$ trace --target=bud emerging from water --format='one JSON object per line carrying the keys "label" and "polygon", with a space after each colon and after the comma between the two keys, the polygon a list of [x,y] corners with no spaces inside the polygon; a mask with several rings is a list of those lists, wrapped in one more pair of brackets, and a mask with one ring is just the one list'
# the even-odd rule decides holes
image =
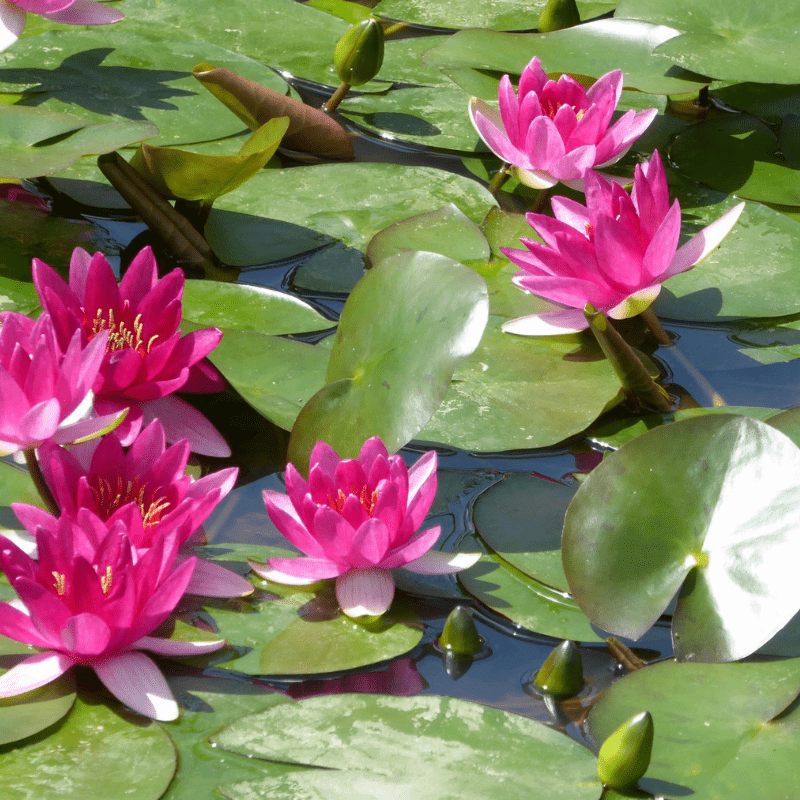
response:
{"label": "bud emerging from water", "polygon": [[536,675],[534,681],[537,689],[552,695],[565,697],[574,695],[584,686],[584,678],[580,653],[577,646],[573,641],[565,640],[552,651]]}
{"label": "bud emerging from water", "polygon": [[580,17],[578,9],[574,0],[549,0],[547,4],[540,14],[538,28],[540,33],[546,33],[568,28],[578,25],[580,22]]}
{"label": "bud emerging from water", "polygon": [[472,610],[458,604],[448,616],[442,633],[439,639],[440,647],[460,656],[473,656],[482,649],[482,642],[472,617]]}
{"label": "bud emerging from water", "polygon": [[368,18],[359,23],[341,37],[336,46],[334,56],[334,64],[338,75],[342,82],[351,86],[359,86],[373,79],[381,69],[384,55],[384,34],[382,24],[376,18]]}
{"label": "bud emerging from water", "polygon": [[598,756],[598,774],[603,784],[617,790],[626,790],[633,786],[646,772],[650,763],[654,733],[653,721],[650,712],[644,711],[632,717],[611,734],[601,747]]}

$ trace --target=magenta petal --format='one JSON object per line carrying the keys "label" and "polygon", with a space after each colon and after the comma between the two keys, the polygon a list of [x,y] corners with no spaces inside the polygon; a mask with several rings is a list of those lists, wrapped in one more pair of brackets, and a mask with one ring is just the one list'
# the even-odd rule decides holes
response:
{"label": "magenta petal", "polygon": [[256,562],[249,562],[254,571],[265,579],[281,583],[302,585],[339,576],[345,568],[332,561],[302,557],[296,558],[272,558],[267,561],[268,569]]}
{"label": "magenta petal", "polygon": [[480,558],[480,554],[463,554],[444,553],[437,551],[429,551],[413,561],[406,564],[403,568],[422,574],[447,574],[454,573],[473,566]]}
{"label": "magenta petal", "polygon": [[504,323],[502,327],[503,331],[508,333],[525,336],[560,335],[575,333],[586,329],[588,324],[581,310],[571,309],[548,312],[517,318]]}
{"label": "magenta petal", "polygon": [[214,457],[229,457],[231,453],[230,448],[225,440],[208,419],[200,412],[187,402],[173,395],[154,400],[146,401],[139,404],[143,419],[146,424],[158,418],[164,426],[167,441],[175,442],[185,438],[190,440],[193,452]]}
{"label": "magenta petal", "polygon": [[226,598],[233,597],[241,597],[252,593],[254,588],[246,579],[219,564],[202,559],[198,559],[191,579],[184,593],[206,597]]}
{"label": "magenta petal", "polygon": [[393,577],[387,569],[373,568],[352,570],[338,577],[336,581],[336,596],[342,611],[347,615],[352,617],[363,616],[378,616],[384,613],[390,606],[394,596],[395,588]]}
{"label": "magenta petal", "polygon": [[146,636],[134,643],[134,648],[138,650],[145,650],[166,656],[193,656],[214,652],[224,646],[226,642],[224,639],[209,641],[182,641]]}
{"label": "magenta petal", "polygon": [[63,674],[76,663],[75,659],[64,653],[51,651],[47,651],[30,656],[5,673],[0,678],[0,697],[11,697],[28,692],[52,682]]}
{"label": "magenta petal", "polygon": [[161,672],[149,657],[139,651],[129,651],[110,656],[92,665],[99,678],[112,694],[129,707],[147,717],[161,721],[172,721],[178,718],[178,707]]}
{"label": "magenta petal", "polygon": [[421,532],[404,544],[394,549],[379,565],[383,568],[389,569],[403,566],[419,557],[429,550],[436,544],[441,532],[441,526],[435,526],[431,528]]}
{"label": "magenta petal", "polygon": [[124,18],[123,14],[116,9],[94,0],[76,0],[70,6],[60,11],[44,15],[47,19],[64,24],[85,25],[98,25],[114,23]]}

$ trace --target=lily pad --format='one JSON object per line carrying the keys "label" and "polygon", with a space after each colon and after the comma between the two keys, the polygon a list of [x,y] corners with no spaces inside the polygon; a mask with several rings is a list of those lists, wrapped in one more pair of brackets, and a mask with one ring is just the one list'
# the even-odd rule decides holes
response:
{"label": "lily pad", "polygon": [[[560,798],[596,800],[600,788],[593,755],[574,740],[533,720],[462,700],[440,697],[401,698],[370,695],[341,695],[281,704],[228,725],[212,741],[225,750],[271,761],[314,767],[255,783],[225,787],[225,794],[235,800],[257,796],[322,798],[343,794],[360,798],[412,795],[420,800],[445,800],[489,797],[502,786],[504,799],[553,800]],[[478,765],[489,763],[492,769],[481,769]]]}
{"label": "lily pad", "polygon": [[146,121],[120,121],[92,124],[76,115],[14,105],[16,106],[0,106],[0,174],[6,178],[26,178],[52,174],[64,170],[83,156],[106,153],[157,135],[158,129]]}
{"label": "lily pad", "polygon": [[488,191],[473,180],[428,167],[409,167],[396,164],[356,163],[311,166],[298,169],[268,170],[257,175],[241,187],[234,197],[223,197],[216,202],[209,219],[209,225],[217,214],[227,210],[293,223],[337,239],[350,246],[363,250],[373,235],[389,225],[414,215],[437,209],[451,202],[478,224],[495,201]]}
{"label": "lily pad", "polygon": [[561,562],[561,537],[564,515],[575,492],[574,488],[535,476],[523,474],[510,474],[479,496],[474,506],[474,521],[477,533],[496,554],[521,572],[561,592],[568,592],[568,587]]}
{"label": "lily pad", "polygon": [[[471,0],[447,0],[435,3],[427,3],[420,0],[381,0],[373,11],[376,15],[419,25],[457,29],[464,28],[486,28],[503,31],[530,30],[538,26],[539,15],[548,0],[506,0],[502,3],[476,3]],[[577,6],[583,22],[613,10],[617,2],[606,0],[578,0]]]}
{"label": "lily pad", "polygon": [[[582,337],[576,335],[557,337],[519,337],[501,332],[502,318],[491,316],[479,347],[456,372],[449,391],[433,418],[418,435],[418,439],[445,443],[465,449],[491,452],[552,445],[582,431],[608,407],[618,401],[619,383],[607,361],[573,361],[565,358],[578,347]],[[522,303],[528,299],[518,291]]]}
{"label": "lily pad", "polygon": [[123,25],[97,30],[57,30],[21,40],[11,53],[0,55],[0,90],[23,91],[27,96],[21,103],[54,112],[68,111],[80,117],[84,124],[106,122],[111,116],[123,118],[126,122],[115,121],[119,125],[150,121],[158,130],[138,138],[158,137],[150,142],[163,146],[210,140],[238,133],[243,127],[241,121],[198,85],[191,68],[199,62],[210,61],[278,91],[286,91],[286,84],[278,75],[262,64],[212,44],[175,36],[166,24],[151,25],[147,30],[132,30],[130,17]]}
{"label": "lily pad", "polygon": [[[0,700],[0,746],[29,737],[42,731],[62,719],[71,709],[76,697],[74,675],[68,674],[45,686],[25,694]],[[31,655],[30,651],[25,655]]]}
{"label": "lily pad", "polygon": [[456,365],[472,352],[480,340],[488,314],[488,301],[485,283],[475,272],[445,257],[426,252],[405,252],[387,259],[374,266],[353,290],[342,312],[327,374],[327,384],[302,411],[293,429],[288,458],[303,473],[315,442],[326,441],[344,458],[355,458],[367,437],[379,435],[392,453],[412,439],[432,416],[447,391]]}
{"label": "lily pad", "polygon": [[32,283],[12,279],[0,276],[0,312],[11,311],[28,315],[32,315],[40,306],[37,293]]}
{"label": "lily pad", "polygon": [[175,749],[167,733],[157,724],[134,724],[102,703],[91,703],[79,698],[63,724],[45,738],[35,737],[14,748],[5,748],[0,757],[0,795],[17,800],[39,800],[57,797],[64,800],[84,800],[88,797],[102,797],[109,800],[134,796],[139,800],[158,800],[166,790],[173,777],[177,764]]}
{"label": "lily pad", "polygon": [[793,512],[800,500],[800,449],[784,435],[765,423],[734,415],[710,415],[653,429],[606,457],[582,484],[566,514],[562,544],[563,564],[572,595],[594,623],[611,632],[637,640],[665,610],[672,597],[680,590],[673,618],[673,642],[676,655],[683,660],[729,661],[744,657],[761,646],[788,622],[800,606],[800,590],[790,567],[800,552]]}
{"label": "lily pad", "polygon": [[615,16],[668,26],[683,32],[655,48],[655,55],[667,58],[686,69],[728,81],[758,81],[764,83],[791,84],[800,83],[800,69],[794,57],[795,33],[800,25],[800,7],[793,3],[771,0],[754,5],[750,0],[708,0],[698,3],[694,0],[620,0]]}
{"label": "lily pad", "polygon": [[600,698],[589,717],[592,734],[598,743],[603,741],[626,719],[638,711],[647,710],[653,715],[655,734],[650,767],[639,785],[661,796],[680,797],[689,795],[697,800],[710,800],[723,797],[729,800],[750,800],[755,797],[794,798],[797,790],[797,776],[789,769],[774,769],[771,765],[793,763],[800,755],[800,715],[795,705],[786,716],[780,714],[795,700],[800,682],[800,658],[762,663],[700,664],[664,662],[636,671],[617,682]]}
{"label": "lily pad", "polygon": [[653,94],[680,94],[699,90],[703,78],[677,69],[651,52],[660,44],[678,34],[675,29],[642,21],[614,18],[592,22],[568,29],[546,34],[512,34],[481,30],[460,31],[426,53],[424,58],[428,64],[446,68],[461,67],[491,70],[518,76],[534,55],[539,57],[548,74],[569,73],[597,78],[613,69],[622,69],[625,76],[625,87]]}
{"label": "lily pad", "polygon": [[229,283],[207,280],[191,280],[186,282],[183,297],[183,317],[201,326],[212,326],[221,328],[225,334],[231,330],[249,331],[273,336],[322,330],[332,327],[336,323],[325,318],[312,307],[295,296],[264,287],[238,283]]}
{"label": "lily pad", "polygon": [[476,565],[458,575],[458,580],[465,590],[490,608],[508,618],[517,625],[532,631],[557,638],[578,641],[602,641],[602,637],[595,632],[589,620],[568,593],[556,590],[520,572],[497,556],[490,554],[483,556]]}

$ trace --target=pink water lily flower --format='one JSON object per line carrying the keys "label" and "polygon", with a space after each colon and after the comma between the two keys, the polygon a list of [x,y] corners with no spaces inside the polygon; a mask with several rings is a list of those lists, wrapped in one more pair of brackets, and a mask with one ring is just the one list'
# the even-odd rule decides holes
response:
{"label": "pink water lily flower", "polygon": [[588,327],[582,311],[587,302],[613,319],[632,317],[648,308],[657,297],[664,281],[693,267],[716,249],[735,224],[745,205],[738,204],[678,248],[682,213],[677,199],[670,206],[667,182],[660,156],[656,150],[648,163],[637,165],[632,193],[592,172],[586,175],[586,207],[562,196],[551,199],[555,218],[539,214],[528,214],[526,220],[543,239],[544,244],[525,238],[521,239],[527,250],[501,248],[502,252],[521,269],[512,279],[517,286],[551,302],[554,309],[512,320],[503,325],[503,331],[524,335],[550,335],[576,332]]}
{"label": "pink water lily flower", "polygon": [[418,532],[434,500],[437,484],[435,451],[428,452],[409,470],[399,455],[390,456],[381,440],[375,436],[365,442],[357,459],[342,460],[329,445],[319,441],[312,450],[308,482],[304,480],[292,464],[287,465],[285,476],[287,494],[265,489],[263,494],[268,514],[280,532],[308,557],[269,559],[266,564],[250,563],[258,575],[278,583],[305,585],[324,579],[336,578],[336,597],[344,613],[350,616],[381,615],[391,606],[395,588],[391,570],[398,567],[425,574],[442,574],[455,572],[470,566],[478,560],[479,554],[450,554],[431,551],[440,533],[440,526]]}
{"label": "pink water lily flower", "polygon": [[162,538],[140,557],[130,541],[121,521],[109,528],[97,523],[83,527],[64,515],[53,533],[41,531],[37,536],[38,564],[4,537],[0,537],[0,565],[20,599],[0,604],[0,635],[42,649],[0,676],[0,697],[12,697],[50,683],[75,665],[90,666],[109,690],[124,703],[140,713],[159,720],[174,720],[178,715],[177,705],[161,672],[143,650],[167,656],[199,655],[222,648],[224,640],[198,643],[175,641],[149,635],[171,614],[189,584],[194,567],[193,558],[174,568],[178,545],[177,530]]}
{"label": "pink water lily flower", "polygon": [[519,180],[534,188],[543,189],[562,182],[578,190],[583,191],[583,178],[588,170],[601,168],[617,162],[650,124],[658,112],[655,108],[639,112],[629,110],[611,126],[611,121],[623,89],[623,74],[619,69],[605,74],[586,90],[569,75],[562,75],[557,82],[549,79],[535,56],[523,71],[519,84],[519,95],[515,93],[508,75],[502,77],[499,89],[499,111],[474,97],[470,101],[469,110],[473,125],[481,138],[498,157],[514,166]]}
{"label": "pink water lily flower", "polygon": [[0,456],[37,447],[49,439],[65,443],[101,434],[119,418],[118,410],[99,418],[94,412],[92,389],[102,363],[105,346],[105,335],[85,344],[78,332],[67,338],[62,351],[50,316],[44,313],[36,321],[15,312],[2,312],[0,316]]}
{"label": "pink water lily flower", "polygon": [[224,389],[224,382],[214,368],[201,360],[218,344],[222,334],[217,328],[207,328],[182,336],[178,329],[182,316],[183,271],[175,269],[159,281],[155,257],[147,246],[133,260],[118,286],[110,264],[100,252],[92,256],[77,247],[71,258],[68,284],[50,267],[38,259],[33,260],[33,280],[43,307],[51,314],[59,341],[64,347],[78,329],[85,343],[107,330],[107,351],[95,388],[95,407],[103,414],[129,407],[128,416],[118,432],[124,445],[132,443],[144,423],[159,418],[164,426],[169,442],[188,437],[195,452],[216,456],[230,456],[230,450],[226,442],[206,418],[191,405],[172,394],[178,390],[192,392],[215,392]]}
{"label": "pink water lily flower", "polygon": [[[73,447],[70,452],[51,444],[44,444],[38,453],[39,464],[61,513],[77,521],[83,521],[86,515],[92,516],[111,529],[118,520],[122,522],[133,545],[140,554],[154,546],[159,539],[177,531],[179,545],[205,542],[201,525],[233,487],[238,472],[236,468],[223,469],[196,480],[185,472],[190,450],[188,439],[167,447],[163,427],[157,420],[143,430],[126,453],[114,431],[103,438],[95,448]],[[216,597],[244,596],[254,589],[249,581],[217,564],[199,558],[186,593]],[[58,520],[40,508],[15,502],[11,507],[26,529],[34,535],[41,529],[56,535]]]}
{"label": "pink water lily flower", "polygon": [[0,0],[0,51],[5,50],[19,38],[25,26],[27,13],[32,13],[54,22],[78,25],[97,25],[113,23],[123,19],[123,14],[115,9],[94,0]]}

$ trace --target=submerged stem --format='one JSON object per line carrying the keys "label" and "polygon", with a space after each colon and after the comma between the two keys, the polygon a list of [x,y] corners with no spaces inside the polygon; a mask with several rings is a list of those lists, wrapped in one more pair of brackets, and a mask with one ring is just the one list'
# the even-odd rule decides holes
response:
{"label": "submerged stem", "polygon": [[322,107],[322,111],[329,114],[335,110],[346,96],[352,85],[342,82],[329,99]]}
{"label": "submerged stem", "polygon": [[665,346],[672,346],[672,340],[661,324],[660,321],[650,305],[648,308],[641,312],[639,315],[653,334],[660,345]]}

